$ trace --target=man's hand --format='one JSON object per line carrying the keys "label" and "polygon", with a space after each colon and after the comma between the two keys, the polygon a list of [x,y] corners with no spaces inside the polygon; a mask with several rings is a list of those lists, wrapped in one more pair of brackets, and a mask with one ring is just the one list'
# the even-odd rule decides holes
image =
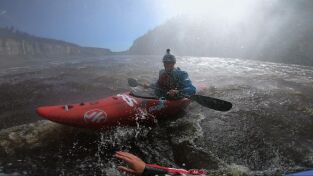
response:
{"label": "man's hand", "polygon": [[139,175],[141,175],[145,169],[146,163],[136,156],[130,153],[126,152],[125,152],[120,151],[116,152],[114,156],[126,162],[129,167],[129,168],[122,166],[118,166],[118,170],[122,171],[123,172]]}
{"label": "man's hand", "polygon": [[172,97],[178,94],[179,92],[179,90],[173,90],[173,89],[169,91],[168,90],[167,94]]}

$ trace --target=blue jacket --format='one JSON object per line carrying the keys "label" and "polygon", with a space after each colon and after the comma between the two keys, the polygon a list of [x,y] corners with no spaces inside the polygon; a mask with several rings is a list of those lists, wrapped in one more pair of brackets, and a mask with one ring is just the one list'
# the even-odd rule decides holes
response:
{"label": "blue jacket", "polygon": [[[171,73],[167,73],[164,69],[160,70],[159,74],[159,78],[157,82],[155,84],[156,90],[155,92],[158,97],[175,98],[173,99],[181,98],[185,96],[190,96],[195,94],[196,90],[196,89],[192,84],[191,80],[190,80],[187,72],[183,71],[180,68],[176,67]],[[167,92],[172,89],[176,89],[179,90],[179,95],[176,97],[168,97]]]}

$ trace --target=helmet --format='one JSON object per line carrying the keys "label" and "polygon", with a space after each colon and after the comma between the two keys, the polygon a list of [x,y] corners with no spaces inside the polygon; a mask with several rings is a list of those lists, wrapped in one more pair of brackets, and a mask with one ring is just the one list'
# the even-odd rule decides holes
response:
{"label": "helmet", "polygon": [[166,53],[163,58],[163,63],[176,63],[176,59],[174,55],[170,54],[170,49],[168,49],[167,48]]}

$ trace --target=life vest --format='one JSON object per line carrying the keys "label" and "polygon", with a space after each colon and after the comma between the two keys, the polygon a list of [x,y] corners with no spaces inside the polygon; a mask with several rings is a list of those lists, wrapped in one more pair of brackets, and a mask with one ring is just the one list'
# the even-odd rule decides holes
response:
{"label": "life vest", "polygon": [[179,68],[174,68],[174,70],[173,71],[169,73],[164,70],[161,70],[159,76],[158,84],[159,88],[165,91],[168,91],[174,89],[179,89],[179,77],[177,72],[181,71],[180,70]]}
{"label": "life vest", "polygon": [[[164,69],[159,72],[159,78],[155,85],[157,89],[155,89],[155,94],[159,97],[164,97],[168,99],[179,99],[184,97],[185,96],[190,96],[196,93],[196,88],[192,85],[191,81],[188,76],[188,73],[179,69],[178,67],[173,69],[170,73],[167,73]],[[170,90],[175,90],[175,89],[180,91],[177,95],[173,97],[169,97],[166,93]]]}

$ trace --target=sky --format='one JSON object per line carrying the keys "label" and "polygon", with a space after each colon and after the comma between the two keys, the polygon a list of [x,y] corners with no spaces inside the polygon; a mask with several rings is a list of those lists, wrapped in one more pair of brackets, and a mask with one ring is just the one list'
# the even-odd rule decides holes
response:
{"label": "sky", "polygon": [[149,0],[59,0],[0,0],[0,27],[13,26],[19,30],[26,32],[33,35],[62,40],[78,44],[84,46],[108,48],[114,51],[121,51],[126,50],[130,47],[134,40],[148,31],[161,24],[171,17],[175,16],[175,13],[165,13],[166,9],[162,9],[162,2],[165,6],[165,1]]}
{"label": "sky", "polygon": [[161,24],[174,17],[183,14],[194,14],[209,11],[214,11],[223,15],[231,14],[232,19],[235,13],[225,13],[226,11],[230,12],[236,5],[242,7],[252,1],[246,0],[235,1],[217,0],[87,0],[0,0],[0,27],[13,26],[17,29],[30,34],[38,36],[61,40],[74,43],[83,46],[106,48],[116,51],[124,51],[131,47],[134,40]]}

